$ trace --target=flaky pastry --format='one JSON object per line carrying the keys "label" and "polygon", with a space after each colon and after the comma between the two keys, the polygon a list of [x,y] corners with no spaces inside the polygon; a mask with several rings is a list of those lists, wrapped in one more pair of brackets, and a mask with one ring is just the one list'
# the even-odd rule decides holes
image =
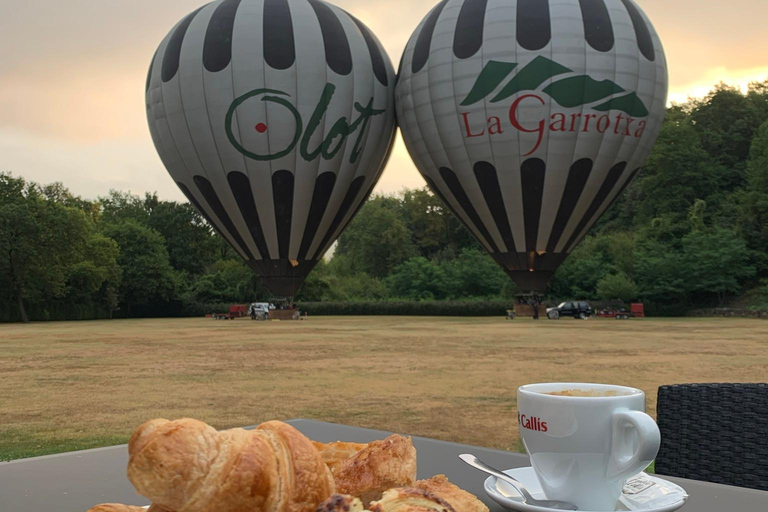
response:
{"label": "flaky pastry", "polygon": [[479,499],[449,482],[445,475],[438,475],[426,480],[420,480],[412,487],[387,490],[381,499],[370,504],[368,509],[364,510],[363,503],[357,498],[347,495],[334,495],[319,506],[316,512],[489,512],[489,510]]}
{"label": "flaky pastry", "polygon": [[445,475],[437,475],[429,479],[417,481],[414,487],[418,488],[439,496],[447,502],[458,512],[489,512],[488,507],[472,494],[451,483]]}
{"label": "flaky pastry", "polygon": [[106,503],[95,506],[86,512],[148,512],[147,510],[141,507],[131,506],[121,504],[111,503]]}
{"label": "flaky pastry", "polygon": [[140,427],[130,438],[128,476],[138,492],[163,508],[177,512],[313,512],[318,504],[334,493],[333,476],[310,441],[291,425],[276,421],[264,423],[254,430],[235,429],[219,432],[202,422],[190,418],[175,421],[151,420]]}
{"label": "flaky pastry", "polygon": [[413,485],[416,479],[417,466],[416,451],[410,438],[394,434],[385,439],[366,444],[336,442],[327,444],[315,443],[322,457],[332,472],[338,493],[359,497],[365,507],[373,500],[379,499],[386,490],[399,487],[408,487]]}

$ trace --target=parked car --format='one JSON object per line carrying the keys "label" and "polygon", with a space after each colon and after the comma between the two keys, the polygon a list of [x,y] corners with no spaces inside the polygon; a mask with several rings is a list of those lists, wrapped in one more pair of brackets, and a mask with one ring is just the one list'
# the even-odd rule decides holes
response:
{"label": "parked car", "polygon": [[586,319],[594,314],[594,310],[588,302],[584,301],[573,301],[569,302],[564,302],[553,308],[547,308],[547,317],[550,319],[558,319],[564,316],[582,319]]}
{"label": "parked car", "polygon": [[270,304],[268,303],[252,303],[249,308],[249,313],[252,320],[266,320],[269,318]]}

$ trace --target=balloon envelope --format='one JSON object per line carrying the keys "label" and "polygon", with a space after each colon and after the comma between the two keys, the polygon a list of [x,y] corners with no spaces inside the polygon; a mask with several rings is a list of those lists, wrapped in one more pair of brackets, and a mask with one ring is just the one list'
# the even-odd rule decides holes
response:
{"label": "balloon envelope", "polygon": [[277,295],[292,296],[369,195],[382,172],[392,146],[395,127],[394,100],[395,72],[381,44],[363,24],[341,9],[319,0],[221,0],[205,5],[182,19],[161,43],[152,62],[146,86],[146,106],[151,135],[163,163],[186,197],[262,278],[265,285]]}
{"label": "balloon envelope", "polygon": [[667,69],[661,42],[647,17],[632,0],[443,0],[430,12],[415,31],[404,52],[396,91],[398,119],[407,148],[428,184],[524,290],[543,291],[555,270],[640,170],[656,140],[664,118],[667,93]]}

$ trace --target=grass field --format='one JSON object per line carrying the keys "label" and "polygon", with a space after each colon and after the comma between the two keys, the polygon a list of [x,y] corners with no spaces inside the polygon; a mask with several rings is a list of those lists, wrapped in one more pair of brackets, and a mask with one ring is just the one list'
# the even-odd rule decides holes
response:
{"label": "grass field", "polygon": [[661,384],[714,381],[765,381],[768,370],[768,321],[727,319],[566,320],[534,322],[528,318],[512,322],[494,318],[316,317],[306,322],[215,321],[203,319],[128,320],[0,325],[0,460],[123,443],[135,427],[151,417],[196,417],[219,428],[255,424],[268,419],[311,418],[514,450],[518,448],[515,391],[520,384],[538,381],[596,381],[638,386],[647,392],[649,412],[655,411],[655,391]]}

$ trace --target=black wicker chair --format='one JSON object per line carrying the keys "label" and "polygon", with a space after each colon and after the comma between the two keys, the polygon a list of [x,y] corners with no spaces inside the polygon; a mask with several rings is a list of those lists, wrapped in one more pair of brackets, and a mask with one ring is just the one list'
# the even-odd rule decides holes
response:
{"label": "black wicker chair", "polygon": [[658,474],[692,479],[763,490],[768,490],[768,384],[690,384],[684,385],[661,386],[658,391],[657,420],[661,433],[661,445],[655,468]]}

